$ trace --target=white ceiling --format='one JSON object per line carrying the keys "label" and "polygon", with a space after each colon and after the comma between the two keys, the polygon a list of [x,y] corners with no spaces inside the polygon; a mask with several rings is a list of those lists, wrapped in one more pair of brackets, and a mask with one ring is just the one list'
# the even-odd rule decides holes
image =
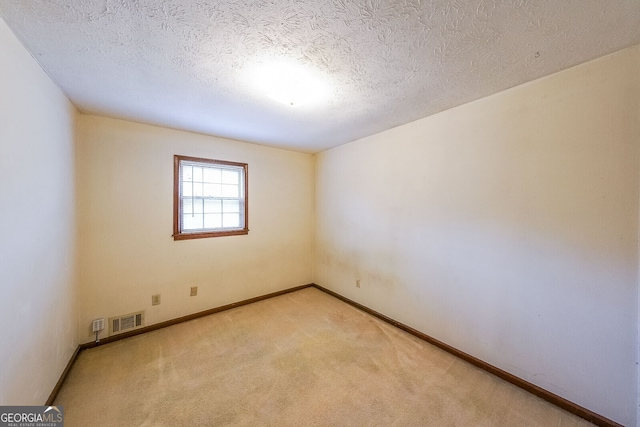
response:
{"label": "white ceiling", "polygon": [[[0,0],[0,15],[80,111],[309,152],[319,151],[394,127],[500,91],[592,59],[640,43],[640,0],[259,0]],[[292,60],[314,70],[331,84],[328,96],[322,102],[295,107],[279,104],[255,89],[246,79],[247,73],[262,63],[281,58]]]}

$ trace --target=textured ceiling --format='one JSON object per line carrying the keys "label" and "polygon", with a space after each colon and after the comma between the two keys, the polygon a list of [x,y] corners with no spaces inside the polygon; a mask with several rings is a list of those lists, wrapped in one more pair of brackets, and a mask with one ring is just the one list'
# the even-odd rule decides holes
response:
{"label": "textured ceiling", "polygon": [[[81,111],[309,152],[329,148],[448,109],[635,44],[640,44],[640,0],[401,0],[395,1],[361,0],[0,0],[0,14],[46,71]],[[320,74],[329,84],[329,94],[322,102],[295,107],[279,104],[253,88],[246,75],[260,65],[279,58],[295,61]]]}

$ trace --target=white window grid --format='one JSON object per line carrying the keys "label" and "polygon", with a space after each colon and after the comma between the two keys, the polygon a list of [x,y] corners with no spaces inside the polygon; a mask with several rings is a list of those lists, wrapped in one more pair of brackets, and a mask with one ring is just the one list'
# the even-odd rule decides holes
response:
{"label": "white window grid", "polygon": [[245,225],[244,167],[237,166],[181,160],[179,170],[180,231],[187,233],[191,232],[236,230],[243,229]]}

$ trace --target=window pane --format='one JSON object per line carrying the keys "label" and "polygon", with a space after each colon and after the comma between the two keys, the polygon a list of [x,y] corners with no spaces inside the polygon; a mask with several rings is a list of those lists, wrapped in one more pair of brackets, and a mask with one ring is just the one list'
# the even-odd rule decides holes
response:
{"label": "window pane", "polygon": [[199,214],[203,213],[203,204],[204,200],[202,199],[196,199],[198,198],[194,199],[193,208],[193,213]]}
{"label": "window pane", "polygon": [[189,197],[193,195],[192,192],[192,182],[183,182],[182,185],[182,197]]}
{"label": "window pane", "polygon": [[222,197],[222,189],[220,184],[205,184],[206,187],[205,192],[205,197]]}
{"label": "window pane", "polygon": [[209,183],[220,183],[221,181],[221,173],[220,169],[208,168],[204,168],[203,173],[203,181]]}
{"label": "window pane", "polygon": [[240,204],[238,200],[224,200],[223,204],[225,213],[236,213],[240,212]]}
{"label": "window pane", "polygon": [[204,184],[204,188],[203,195],[206,197],[220,197],[221,190],[219,184],[215,184],[206,183]]}
{"label": "window pane", "polygon": [[221,228],[222,226],[221,217],[223,216],[220,214],[205,214],[204,219],[204,227],[209,229],[214,228]]}
{"label": "window pane", "polygon": [[222,197],[231,197],[235,198],[239,197],[238,186],[236,185],[222,185]]}
{"label": "window pane", "polygon": [[221,213],[222,211],[222,201],[217,199],[205,199],[204,202],[204,213]]}
{"label": "window pane", "polygon": [[203,184],[201,183],[196,183],[194,180],[193,187],[193,195],[197,197],[202,197],[203,195]]}
{"label": "window pane", "polygon": [[183,218],[182,225],[182,230],[192,230],[199,229],[203,228],[203,214],[186,214],[181,217]]}
{"label": "window pane", "polygon": [[192,181],[192,166],[184,165],[182,167],[182,181]]}
{"label": "window pane", "polygon": [[196,182],[202,182],[203,178],[203,174],[202,167],[193,167],[193,181]]}
{"label": "window pane", "polygon": [[225,213],[223,215],[223,226],[226,227],[239,227],[240,225],[240,215],[236,213],[229,214]]}
{"label": "window pane", "polygon": [[191,198],[184,198],[182,202],[182,213],[186,214],[190,214],[193,212],[192,209],[193,199]]}
{"label": "window pane", "polygon": [[227,170],[222,170],[222,183],[225,184],[234,184],[238,185],[239,183],[239,172],[235,171]]}

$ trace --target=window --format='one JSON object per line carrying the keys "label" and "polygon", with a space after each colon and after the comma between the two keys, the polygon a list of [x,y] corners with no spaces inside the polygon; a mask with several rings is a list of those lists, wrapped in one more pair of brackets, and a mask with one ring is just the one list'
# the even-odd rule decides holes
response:
{"label": "window", "polygon": [[182,156],[175,155],[174,160],[174,240],[248,234],[247,164],[240,163]]}

